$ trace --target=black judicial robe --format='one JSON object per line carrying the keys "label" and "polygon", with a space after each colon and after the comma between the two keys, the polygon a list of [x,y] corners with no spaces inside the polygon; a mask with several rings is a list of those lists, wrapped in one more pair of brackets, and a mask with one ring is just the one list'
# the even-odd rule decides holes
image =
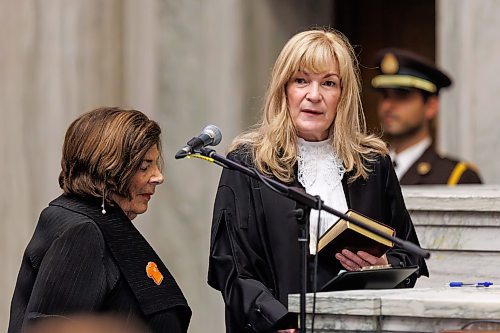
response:
{"label": "black judicial robe", "polygon": [[[73,196],[63,195],[50,203],[48,207],[42,211],[33,236],[25,251],[11,305],[10,319],[8,333],[18,333],[22,331],[22,326],[46,317],[82,314],[110,314],[145,323],[152,332],[186,332],[190,321],[191,311],[180,289],[172,276],[155,252],[119,207],[106,206],[107,213],[102,215],[99,200],[87,200]],[[154,262],[163,276],[163,280],[159,285],[147,275],[146,268],[149,262]]]}
{"label": "black judicial robe", "polygon": [[[294,218],[289,216],[288,212],[295,208],[295,202],[272,191],[263,184],[235,171],[223,169],[214,206],[210,248],[208,284],[221,292],[226,306],[226,332],[268,332],[281,328],[291,328],[297,326],[297,318],[287,312],[288,294],[300,292],[298,227]],[[389,157],[378,156],[371,167],[372,172],[367,180],[358,179],[352,183],[347,182],[349,174],[344,175],[343,184],[348,206],[358,212],[395,228],[397,237],[419,244],[412,222],[405,206],[398,181]],[[392,248],[387,254],[388,261],[395,267],[419,265],[419,272],[406,281],[402,287],[412,287],[420,275],[429,275],[424,259],[397,248]],[[337,274],[341,267],[340,263],[334,258],[325,261],[320,258],[318,269],[318,285]],[[251,167],[250,155],[239,150],[229,154],[229,158]],[[299,186],[298,181],[292,185]]]}

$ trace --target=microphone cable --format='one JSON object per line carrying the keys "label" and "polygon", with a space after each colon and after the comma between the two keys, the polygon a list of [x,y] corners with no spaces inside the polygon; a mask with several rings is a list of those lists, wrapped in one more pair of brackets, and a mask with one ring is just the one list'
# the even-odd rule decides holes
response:
{"label": "microphone cable", "polygon": [[213,163],[220,166],[224,168],[227,168],[227,166],[217,161],[210,157],[205,156],[198,153],[194,153],[186,155],[186,158],[190,159],[191,158],[198,158],[204,160],[208,162]]}

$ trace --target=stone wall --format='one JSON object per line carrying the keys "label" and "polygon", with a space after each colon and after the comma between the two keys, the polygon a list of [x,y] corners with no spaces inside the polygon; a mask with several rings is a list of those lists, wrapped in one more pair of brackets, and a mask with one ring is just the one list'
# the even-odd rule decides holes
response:
{"label": "stone wall", "polygon": [[500,246],[497,239],[500,234],[500,187],[494,186],[461,185],[456,187],[434,186],[427,187],[423,186],[405,187],[404,192],[406,204],[416,228],[422,247],[431,251],[431,257],[427,262],[430,274],[430,278],[421,277],[418,281],[416,287],[441,287],[452,281],[472,282],[489,281],[500,283],[497,279],[500,274]]}
{"label": "stone wall", "polygon": [[500,155],[499,134],[500,113],[498,107],[500,92],[500,64],[498,60],[500,55],[500,16],[500,2],[495,0],[436,0],[437,8],[437,34],[436,53],[438,62],[452,77],[454,82],[452,87],[443,91],[439,116],[439,145],[443,151],[477,164],[486,184],[500,184],[500,160],[496,157]]}

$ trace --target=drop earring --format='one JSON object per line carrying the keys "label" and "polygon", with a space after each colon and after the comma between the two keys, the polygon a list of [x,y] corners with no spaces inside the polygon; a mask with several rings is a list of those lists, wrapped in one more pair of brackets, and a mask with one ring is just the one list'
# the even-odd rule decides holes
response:
{"label": "drop earring", "polygon": [[104,185],[103,194],[102,203],[101,208],[102,206],[102,211],[101,211],[104,216],[106,214],[105,203],[106,192],[106,188]]}

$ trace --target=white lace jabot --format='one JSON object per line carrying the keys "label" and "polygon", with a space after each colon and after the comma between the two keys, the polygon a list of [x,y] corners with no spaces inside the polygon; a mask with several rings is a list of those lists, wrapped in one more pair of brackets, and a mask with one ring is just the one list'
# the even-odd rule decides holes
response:
{"label": "white lace jabot", "polygon": [[[341,212],[347,212],[347,204],[341,181],[345,173],[345,169],[341,161],[335,153],[331,143],[330,139],[318,142],[308,142],[301,138],[298,138],[298,180],[305,188],[307,192],[312,195],[319,195],[325,204]],[[316,239],[318,212],[317,210],[312,210],[310,216],[310,253],[315,254],[317,240]],[[320,236],[339,219],[326,212],[321,212]]]}

